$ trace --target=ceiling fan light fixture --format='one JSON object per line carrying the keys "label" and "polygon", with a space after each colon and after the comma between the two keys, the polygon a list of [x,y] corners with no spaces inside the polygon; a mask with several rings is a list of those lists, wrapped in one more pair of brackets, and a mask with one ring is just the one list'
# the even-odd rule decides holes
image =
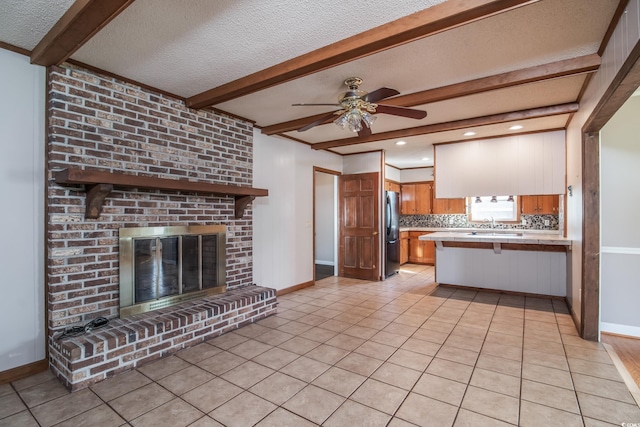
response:
{"label": "ceiling fan light fixture", "polygon": [[373,115],[366,111],[365,111],[363,112],[362,113],[362,120],[365,124],[367,127],[371,128],[371,126],[375,121],[377,117]]}
{"label": "ceiling fan light fixture", "polygon": [[347,121],[349,129],[353,132],[358,132],[362,130],[362,113],[358,108],[353,108],[346,113],[345,113],[347,117]]}
{"label": "ceiling fan light fixture", "polygon": [[348,120],[345,112],[338,117],[338,118],[334,120],[334,123],[343,129],[346,129],[348,125]]}
{"label": "ceiling fan light fixture", "polygon": [[299,133],[325,123],[335,115],[339,116],[332,121],[344,130],[348,129],[353,132],[358,133],[360,137],[371,135],[371,126],[377,118],[373,114],[380,113],[414,119],[422,119],[428,115],[426,111],[393,105],[377,104],[382,100],[399,94],[398,90],[382,87],[371,92],[366,92],[359,89],[363,79],[357,77],[352,77],[345,80],[344,84],[348,87],[348,91],[341,95],[337,104],[312,103],[302,104],[292,104],[292,106],[317,106],[328,105],[341,107],[336,111],[328,114],[298,129]]}

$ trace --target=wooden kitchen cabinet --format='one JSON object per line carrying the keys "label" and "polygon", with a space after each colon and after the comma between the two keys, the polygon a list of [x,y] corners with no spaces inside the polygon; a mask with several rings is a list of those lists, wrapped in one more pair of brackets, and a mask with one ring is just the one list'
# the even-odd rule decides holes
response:
{"label": "wooden kitchen cabinet", "polygon": [[432,241],[425,241],[419,240],[419,236],[431,233],[427,232],[419,231],[409,231],[409,262],[419,264],[429,264],[433,265],[435,262],[435,243]]}
{"label": "wooden kitchen cabinet", "polygon": [[450,199],[444,198],[433,198],[433,208],[432,210],[434,214],[466,214],[466,199],[462,198],[454,198]]}
{"label": "wooden kitchen cabinet", "polygon": [[520,196],[521,212],[523,214],[546,215],[545,214],[557,215],[559,211],[559,195],[528,195],[526,196]]}
{"label": "wooden kitchen cabinet", "polygon": [[432,183],[428,182],[429,183],[419,183],[401,184],[401,214],[430,214],[432,210],[432,200],[433,188]]}
{"label": "wooden kitchen cabinet", "polygon": [[405,231],[404,232],[400,232],[400,263],[401,265],[407,263],[409,260],[409,232]]}
{"label": "wooden kitchen cabinet", "polygon": [[385,191],[393,191],[399,193],[401,192],[401,184],[398,183],[394,181],[389,180],[385,180]]}

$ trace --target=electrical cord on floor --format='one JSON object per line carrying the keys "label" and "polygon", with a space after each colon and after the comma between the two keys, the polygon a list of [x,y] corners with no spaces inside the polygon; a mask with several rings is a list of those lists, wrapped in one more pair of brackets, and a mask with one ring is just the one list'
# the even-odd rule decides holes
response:
{"label": "electrical cord on floor", "polygon": [[58,340],[68,337],[73,337],[78,336],[95,329],[99,329],[104,327],[109,324],[109,319],[103,317],[99,317],[90,321],[84,325],[78,325],[65,328],[64,332],[53,339]]}

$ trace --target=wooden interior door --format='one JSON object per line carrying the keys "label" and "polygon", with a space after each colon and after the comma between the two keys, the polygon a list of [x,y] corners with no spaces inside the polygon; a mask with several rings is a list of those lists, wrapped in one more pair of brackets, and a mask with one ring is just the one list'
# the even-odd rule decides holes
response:
{"label": "wooden interior door", "polygon": [[339,276],[369,280],[379,280],[380,251],[379,220],[379,198],[380,194],[378,172],[370,173],[339,176],[340,232],[339,257]]}

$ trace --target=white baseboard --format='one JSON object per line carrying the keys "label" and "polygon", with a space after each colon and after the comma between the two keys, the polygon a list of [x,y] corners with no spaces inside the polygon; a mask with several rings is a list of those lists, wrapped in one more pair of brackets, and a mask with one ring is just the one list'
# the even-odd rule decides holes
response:
{"label": "white baseboard", "polygon": [[600,322],[600,332],[606,332],[633,337],[637,337],[640,338],[640,327],[624,325],[602,322]]}
{"label": "white baseboard", "polygon": [[335,262],[331,261],[317,260],[315,260],[315,264],[324,265],[335,266]]}

